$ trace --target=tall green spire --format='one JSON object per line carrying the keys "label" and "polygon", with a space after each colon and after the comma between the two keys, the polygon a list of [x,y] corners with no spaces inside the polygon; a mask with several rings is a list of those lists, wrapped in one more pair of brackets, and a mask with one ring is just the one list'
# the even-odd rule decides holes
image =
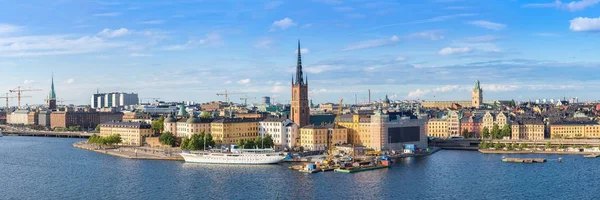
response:
{"label": "tall green spire", "polygon": [[51,90],[49,95],[49,99],[56,99],[56,96],[54,87],[53,74],[52,75]]}

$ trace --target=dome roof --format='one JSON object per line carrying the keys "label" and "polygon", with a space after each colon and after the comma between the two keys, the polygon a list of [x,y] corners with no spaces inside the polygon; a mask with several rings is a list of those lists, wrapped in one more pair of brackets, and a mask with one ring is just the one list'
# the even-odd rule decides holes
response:
{"label": "dome roof", "polygon": [[192,124],[193,123],[201,123],[201,120],[198,118],[192,113],[191,115],[190,113],[190,118],[187,119],[186,123]]}
{"label": "dome roof", "polygon": [[164,122],[171,123],[175,123],[177,121],[170,113],[165,120]]}

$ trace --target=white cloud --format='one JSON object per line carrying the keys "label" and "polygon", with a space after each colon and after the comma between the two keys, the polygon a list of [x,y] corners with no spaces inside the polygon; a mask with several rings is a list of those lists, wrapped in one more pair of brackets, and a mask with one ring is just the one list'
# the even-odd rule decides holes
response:
{"label": "white cloud", "polygon": [[113,30],[106,28],[97,34],[98,35],[104,37],[110,38],[119,37],[131,34],[134,31],[129,30],[125,28],[121,28],[116,30]]}
{"label": "white cloud", "polygon": [[73,83],[74,81],[74,79],[72,78],[70,78],[66,80],[65,79],[64,83],[69,84]]}
{"label": "white cloud", "polygon": [[410,91],[407,96],[407,98],[419,98],[424,96],[430,92],[431,91],[426,89],[424,90],[418,89],[414,91]]}
{"label": "white cloud", "polygon": [[341,50],[344,51],[358,50],[362,49],[378,47],[382,46],[391,45],[397,43],[399,40],[398,36],[394,35],[392,37],[385,39],[379,39],[363,41],[350,45]]}
{"label": "white cloud", "polygon": [[318,89],[310,90],[309,93],[310,94],[314,95],[322,93],[327,93],[328,91],[327,89],[321,88],[322,89]]}
{"label": "white cloud", "polygon": [[286,91],[286,87],[278,85],[274,85],[276,86],[273,86],[270,92],[273,93],[282,93]]}
{"label": "white cloud", "polygon": [[302,26],[300,27],[303,28],[303,29],[312,27],[312,24],[305,24]]}
{"label": "white cloud", "polygon": [[266,4],[265,3],[264,9],[274,9],[280,6],[285,2],[281,1],[273,1],[271,2],[270,2]]}
{"label": "white cloud", "polygon": [[533,35],[537,36],[542,37],[558,37],[561,35],[554,33],[536,33]]}
{"label": "white cloud", "polygon": [[519,88],[519,86],[515,85],[508,85],[490,84],[484,84],[481,86],[484,91],[493,92],[500,92],[513,91]]}
{"label": "white cloud", "polygon": [[239,84],[244,85],[250,84],[249,83],[252,81],[249,79],[242,79],[236,82]]}
{"label": "white cloud", "polygon": [[11,33],[19,31],[21,28],[21,27],[9,24],[1,24],[0,22],[0,35],[8,33]]}
{"label": "white cloud", "polygon": [[596,4],[600,3],[600,0],[589,0],[573,1],[568,3],[564,3],[559,0],[554,1],[556,2],[545,3],[541,3],[527,4],[522,7],[552,7],[558,9],[567,10],[571,12],[574,12],[583,10],[589,7],[595,6]]}
{"label": "white cloud", "polygon": [[97,52],[114,48],[125,46],[125,43],[116,43],[108,42],[99,37],[91,36],[87,36],[76,38],[71,37],[73,36],[59,35],[43,35],[39,36],[30,36],[6,38],[0,38],[0,57],[7,57],[37,56],[48,55],[56,55],[77,54],[93,52]]}
{"label": "white cloud", "polygon": [[394,60],[399,61],[405,61],[405,57],[401,56],[398,57]]}
{"label": "white cloud", "polygon": [[140,23],[142,24],[162,24],[166,22],[165,20],[148,20],[150,21],[144,21]]}
{"label": "white cloud", "polygon": [[441,33],[444,31],[440,30],[427,30],[429,31],[425,31],[414,33],[408,36],[410,38],[423,38],[433,40],[439,40],[444,39],[444,37]]}
{"label": "white cloud", "polygon": [[578,17],[571,20],[570,21],[570,30],[578,32],[595,31],[600,31],[600,17],[596,18]]}
{"label": "white cloud", "polygon": [[26,80],[25,79],[24,84],[32,84],[36,82],[35,80]]}
{"label": "white cloud", "polygon": [[[300,51],[301,54],[306,54],[310,53],[309,49],[305,48],[301,48]],[[293,54],[297,54],[298,52],[298,50],[297,49],[293,51]]]}
{"label": "white cloud", "polygon": [[233,82],[229,80],[227,81],[225,81],[224,84],[231,84]]}
{"label": "white cloud", "polygon": [[109,13],[102,13],[94,14],[94,16],[101,17],[113,17],[118,16],[121,14],[117,12],[111,12]]}
{"label": "white cloud", "polygon": [[198,46],[213,46],[222,44],[222,38],[220,34],[216,33],[208,33],[205,38],[197,40],[188,40],[188,42],[184,44],[167,46],[162,49],[164,50],[172,51],[179,50],[183,50]]}
{"label": "white cloud", "polygon": [[373,29],[377,29],[391,27],[396,26],[400,26],[414,24],[430,23],[441,22],[457,18],[475,16],[478,14],[468,13],[463,13],[461,14],[439,16],[427,19],[413,21],[411,22],[406,22],[391,24],[387,24],[374,27],[370,28]]}
{"label": "white cloud", "polygon": [[339,66],[325,65],[318,65],[316,66],[309,66],[304,68],[304,71],[308,73],[317,74],[327,71],[339,69],[341,68]]}
{"label": "white cloud", "polygon": [[462,88],[460,86],[456,85],[444,85],[446,86],[439,87],[434,89],[434,91],[439,92],[447,92],[461,90]]}
{"label": "white cloud", "polygon": [[347,14],[346,17],[353,19],[358,19],[365,18],[366,16],[366,15],[359,13],[350,13],[352,14]]}
{"label": "white cloud", "polygon": [[471,49],[466,47],[458,48],[446,47],[439,51],[438,54],[443,55],[447,55],[460,54],[467,53],[471,51]]}
{"label": "white cloud", "polygon": [[286,18],[276,21],[273,22],[271,26],[271,31],[273,31],[277,29],[284,30],[291,27],[296,25],[296,23],[291,19],[287,17]]}
{"label": "white cloud", "polygon": [[137,53],[131,53],[130,56],[133,57],[149,57],[153,55],[151,54]]}
{"label": "white cloud", "polygon": [[336,5],[341,4],[344,2],[341,0],[312,0],[315,2],[327,4],[332,5]]}
{"label": "white cloud", "polygon": [[489,35],[484,35],[482,36],[468,37],[463,40],[464,42],[471,43],[480,43],[491,42],[499,40],[505,38],[501,36]]}
{"label": "white cloud", "polygon": [[488,29],[493,30],[501,30],[507,27],[506,26],[505,24],[496,23],[488,21],[482,20],[474,20],[476,21],[471,21],[467,23],[473,25],[474,25],[479,27]]}
{"label": "white cloud", "polygon": [[274,40],[273,40],[269,38],[263,38],[256,42],[254,46],[254,47],[258,49],[270,49],[272,44],[274,43]]}

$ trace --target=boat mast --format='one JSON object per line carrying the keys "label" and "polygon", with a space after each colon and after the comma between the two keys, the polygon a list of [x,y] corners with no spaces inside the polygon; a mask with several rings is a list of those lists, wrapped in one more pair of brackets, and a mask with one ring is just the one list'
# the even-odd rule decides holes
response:
{"label": "boat mast", "polygon": [[207,133],[204,133],[204,137],[203,135],[204,141],[204,149],[202,150],[206,151],[206,141]]}

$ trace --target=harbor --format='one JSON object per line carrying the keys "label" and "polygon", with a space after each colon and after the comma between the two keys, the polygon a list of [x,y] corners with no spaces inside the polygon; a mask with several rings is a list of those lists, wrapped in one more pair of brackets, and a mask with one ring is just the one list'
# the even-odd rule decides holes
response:
{"label": "harbor", "polygon": [[98,153],[121,157],[123,158],[145,160],[158,160],[181,161],[185,160],[179,154],[180,151],[174,148],[170,149],[148,148],[142,148],[130,147],[118,146],[107,148],[103,148],[96,145],[89,144],[85,142],[77,142],[72,144],[73,147],[86,150],[91,151]]}

